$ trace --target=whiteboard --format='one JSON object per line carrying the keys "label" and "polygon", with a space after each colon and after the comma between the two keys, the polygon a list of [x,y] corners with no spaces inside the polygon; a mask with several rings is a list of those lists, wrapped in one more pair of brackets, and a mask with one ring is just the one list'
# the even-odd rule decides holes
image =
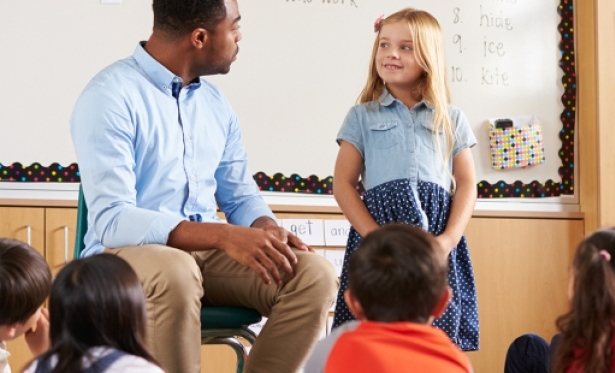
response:
{"label": "whiteboard", "polygon": [[[348,110],[354,103],[365,82],[373,40],[373,22],[381,13],[387,15],[409,5],[429,11],[440,21],[445,38],[452,102],[466,113],[479,143],[473,150],[478,180],[496,182],[559,180],[561,114],[563,109],[558,26],[557,0],[416,0],[412,2],[397,0],[240,0],[242,41],[238,58],[228,75],[207,78],[220,87],[230,100],[240,119],[252,173],[316,175],[324,178],[332,174],[337,151],[336,134]],[[0,44],[4,48],[0,68],[5,89],[0,90],[1,164],[38,162],[45,165],[55,162],[66,165],[77,161],[70,140],[68,121],[73,105],[84,86],[103,67],[132,53],[138,41],[148,39],[152,24],[151,1],[125,0],[122,5],[101,5],[98,0],[1,0],[0,5]],[[487,118],[534,114],[543,124],[546,163],[534,167],[501,171],[491,170]]]}

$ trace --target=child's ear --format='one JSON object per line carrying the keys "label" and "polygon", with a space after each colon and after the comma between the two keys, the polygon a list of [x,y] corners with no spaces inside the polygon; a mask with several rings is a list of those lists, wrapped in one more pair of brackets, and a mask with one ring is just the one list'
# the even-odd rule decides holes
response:
{"label": "child's ear", "polygon": [[433,318],[436,319],[440,317],[444,312],[445,311],[452,296],[452,289],[448,286],[447,285],[432,313]]}
{"label": "child's ear", "polygon": [[358,301],[349,289],[347,289],[344,293],[344,298],[345,302],[353,315],[359,320],[365,320],[365,316],[362,308],[359,302]]}
{"label": "child's ear", "polygon": [[5,340],[11,340],[15,338],[16,337],[17,325],[19,324],[13,324],[9,325],[4,325],[0,326],[0,341]]}

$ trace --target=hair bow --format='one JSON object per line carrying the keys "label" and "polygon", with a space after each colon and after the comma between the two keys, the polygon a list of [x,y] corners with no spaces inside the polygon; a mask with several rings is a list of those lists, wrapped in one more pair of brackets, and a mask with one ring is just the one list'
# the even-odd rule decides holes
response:
{"label": "hair bow", "polygon": [[381,25],[381,24],[385,17],[384,14],[382,14],[375,20],[374,25],[374,32],[379,32]]}
{"label": "hair bow", "polygon": [[606,250],[602,250],[598,253],[607,261],[609,261],[611,260],[611,256]]}

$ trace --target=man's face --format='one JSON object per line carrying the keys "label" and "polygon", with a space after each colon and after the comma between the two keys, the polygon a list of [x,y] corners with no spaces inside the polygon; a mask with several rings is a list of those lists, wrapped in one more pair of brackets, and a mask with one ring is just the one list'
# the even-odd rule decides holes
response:
{"label": "man's face", "polygon": [[230,70],[230,65],[236,60],[239,49],[237,43],[241,40],[242,36],[239,30],[239,22],[241,18],[236,0],[225,0],[226,12],[226,18],[217,25],[214,31],[209,33],[208,47],[206,51],[207,55],[206,60],[203,65],[203,69],[207,72],[201,75],[227,74]]}

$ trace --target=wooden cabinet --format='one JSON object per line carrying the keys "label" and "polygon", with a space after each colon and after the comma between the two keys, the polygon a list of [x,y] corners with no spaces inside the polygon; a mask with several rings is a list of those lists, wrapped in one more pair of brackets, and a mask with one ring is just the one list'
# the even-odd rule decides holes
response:
{"label": "wooden cabinet", "polygon": [[584,220],[580,219],[512,218],[473,217],[466,231],[475,273],[477,290],[480,330],[480,350],[468,353],[476,373],[503,372],[507,349],[515,338],[525,333],[536,333],[549,341],[556,332],[555,319],[568,310],[568,295],[569,267],[574,250],[585,234]]}
{"label": "wooden cabinet", "polygon": [[[37,207],[0,207],[0,237],[9,237],[28,243],[46,258],[54,277],[65,263],[65,259],[72,259],[76,221],[76,208],[65,208],[59,207],[55,208]],[[7,342],[7,347],[11,355],[9,362],[13,372],[19,372],[24,365],[31,360],[32,356],[22,336],[15,340]]]}
{"label": "wooden cabinet", "polygon": [[76,229],[76,209],[70,208],[46,208],[45,219],[45,257],[51,269],[53,276],[69,261],[73,258]]}
{"label": "wooden cabinet", "polygon": [[[585,222],[582,214],[566,213],[544,213],[480,212],[474,214],[466,231],[475,272],[479,306],[480,334],[480,351],[468,353],[476,373],[502,372],[507,347],[517,336],[530,331],[549,339],[555,331],[555,319],[567,310],[568,267],[575,247],[585,235]],[[28,242],[44,255],[54,274],[71,258],[74,242],[76,215],[76,207],[41,207],[0,207],[0,236],[13,237]],[[234,373],[235,356],[229,346],[202,346],[202,373]],[[335,209],[304,207],[271,206],[279,219],[344,219],[343,215]],[[31,357],[25,344],[22,339],[8,343],[13,371],[18,371]],[[318,249],[343,251],[343,247],[328,247],[314,247]]]}
{"label": "wooden cabinet", "polygon": [[16,239],[28,243],[40,252],[44,257],[45,223],[45,208],[29,207],[25,208],[19,207],[0,207],[0,237],[6,237]]}

